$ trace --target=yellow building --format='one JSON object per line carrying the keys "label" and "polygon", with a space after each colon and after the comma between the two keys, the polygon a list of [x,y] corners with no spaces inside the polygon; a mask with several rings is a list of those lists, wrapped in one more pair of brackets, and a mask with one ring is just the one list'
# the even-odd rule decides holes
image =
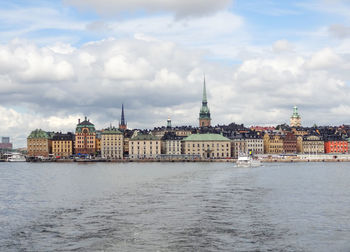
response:
{"label": "yellow building", "polygon": [[281,135],[275,134],[270,134],[266,133],[264,136],[263,141],[264,139],[264,153],[269,154],[281,154],[284,152],[283,147],[283,139]]}
{"label": "yellow building", "polygon": [[55,134],[52,139],[52,154],[57,157],[57,156],[64,157],[68,157],[72,155],[73,154],[74,138],[75,138],[74,134],[69,132],[69,133],[66,134],[58,133]]}
{"label": "yellow building", "polygon": [[219,134],[193,134],[183,139],[183,145],[182,149],[184,154],[191,155],[199,155],[203,158],[227,158],[231,157],[231,143],[229,139]]}
{"label": "yellow building", "polygon": [[32,131],[30,135],[28,136],[27,141],[27,152],[29,157],[35,157],[39,156],[48,157],[50,153],[51,155],[52,149],[52,133],[46,132],[40,129],[35,129],[37,130]]}
{"label": "yellow building", "polygon": [[110,127],[102,132],[101,135],[101,154],[102,158],[113,159],[122,159],[123,157],[123,147],[124,143],[123,141],[124,137],[122,132],[115,128]]}
{"label": "yellow building", "polygon": [[297,153],[303,153],[303,136],[297,136],[297,146],[296,144],[297,149]]}
{"label": "yellow building", "polygon": [[129,157],[132,159],[155,158],[161,154],[161,142],[160,138],[149,134],[138,134],[130,139],[129,142]]}

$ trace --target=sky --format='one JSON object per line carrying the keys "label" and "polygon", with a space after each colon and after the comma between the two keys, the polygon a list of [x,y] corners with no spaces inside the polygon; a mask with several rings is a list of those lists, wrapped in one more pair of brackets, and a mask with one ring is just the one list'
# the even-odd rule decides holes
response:
{"label": "sky", "polygon": [[294,106],[298,106],[303,126],[350,124],[350,0],[344,0],[127,0],[2,0],[0,6],[0,136],[10,136],[15,147],[26,147],[26,138],[33,129],[40,128],[47,131],[74,131],[79,118],[86,116],[100,129],[119,124],[122,102],[125,107],[125,115],[129,128],[152,128],[166,125],[167,117],[171,118],[173,126],[189,125],[197,126],[201,102],[204,73],[206,78],[208,102],[213,125],[235,123],[249,125],[273,125],[288,123]]}

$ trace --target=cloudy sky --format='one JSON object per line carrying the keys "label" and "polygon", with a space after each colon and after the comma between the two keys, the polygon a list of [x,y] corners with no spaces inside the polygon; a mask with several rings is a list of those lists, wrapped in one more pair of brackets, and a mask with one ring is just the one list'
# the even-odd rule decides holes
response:
{"label": "cloudy sky", "polygon": [[98,128],[107,127],[110,123],[117,125],[119,121],[121,104],[125,104],[126,119],[130,128],[148,128],[165,125],[167,117],[171,117],[173,125],[196,125],[200,107],[204,72],[207,80],[208,98],[213,124],[243,123],[247,125],[274,125],[288,122],[294,105],[298,105],[304,126],[333,124],[337,125],[350,123],[350,0],[344,0],[130,0],[2,0],[0,6],[0,136],[10,136],[16,147],[26,146],[26,138],[32,129],[39,128],[50,131],[74,131],[78,118],[89,117]]}

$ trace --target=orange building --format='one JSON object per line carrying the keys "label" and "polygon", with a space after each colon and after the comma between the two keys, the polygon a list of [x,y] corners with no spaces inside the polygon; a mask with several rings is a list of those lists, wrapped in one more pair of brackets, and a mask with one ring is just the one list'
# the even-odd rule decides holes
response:
{"label": "orange building", "polygon": [[325,153],[348,153],[348,143],[346,140],[338,139],[327,139],[329,140],[325,140],[324,145],[325,149]]}
{"label": "orange building", "polygon": [[79,119],[75,134],[75,153],[78,154],[84,154],[95,155],[96,153],[96,132],[94,124],[92,124],[85,116],[85,120],[81,123]]}

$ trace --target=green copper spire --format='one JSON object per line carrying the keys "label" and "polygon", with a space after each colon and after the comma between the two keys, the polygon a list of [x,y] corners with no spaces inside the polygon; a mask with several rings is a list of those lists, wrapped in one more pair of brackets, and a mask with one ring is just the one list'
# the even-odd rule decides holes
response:
{"label": "green copper spire", "polygon": [[294,106],[293,111],[292,119],[293,118],[300,118],[300,115],[298,114],[298,110],[297,106]]}
{"label": "green copper spire", "polygon": [[202,106],[200,110],[199,117],[201,119],[210,119],[210,111],[207,105],[207,101],[206,88],[205,75],[204,78],[203,91]]}
{"label": "green copper spire", "polygon": [[206,87],[205,76],[205,74],[204,76],[204,80],[203,91],[203,96],[202,101],[203,105],[205,103],[207,103]]}

